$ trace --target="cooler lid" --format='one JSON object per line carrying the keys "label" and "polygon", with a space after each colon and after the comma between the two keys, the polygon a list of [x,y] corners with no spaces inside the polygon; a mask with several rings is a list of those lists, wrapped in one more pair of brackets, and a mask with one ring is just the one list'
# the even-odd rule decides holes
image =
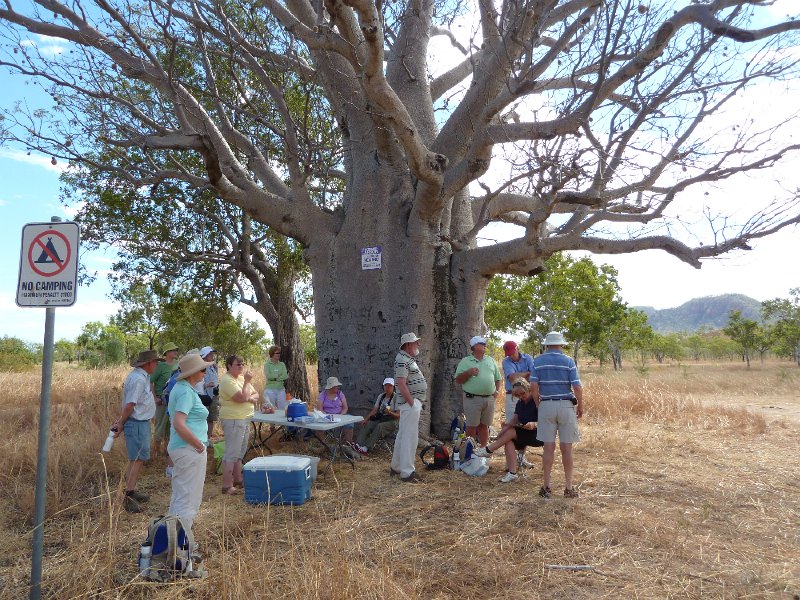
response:
{"label": "cooler lid", "polygon": [[307,457],[279,455],[269,456],[257,457],[249,461],[243,466],[243,470],[254,471],[285,471],[289,472],[303,470],[311,466],[311,459]]}

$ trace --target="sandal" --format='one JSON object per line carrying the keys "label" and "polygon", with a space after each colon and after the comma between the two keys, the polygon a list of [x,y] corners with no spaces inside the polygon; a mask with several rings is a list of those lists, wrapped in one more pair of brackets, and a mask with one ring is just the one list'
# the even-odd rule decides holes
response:
{"label": "sandal", "polygon": [[565,488],[564,493],[564,497],[567,498],[578,498],[579,494],[578,490],[573,487],[574,488]]}
{"label": "sandal", "polygon": [[550,487],[541,486],[538,495],[543,498],[552,498],[552,492]]}
{"label": "sandal", "polygon": [[232,487],[223,487],[221,492],[225,495],[239,495],[243,493],[242,489],[235,486],[230,486]]}

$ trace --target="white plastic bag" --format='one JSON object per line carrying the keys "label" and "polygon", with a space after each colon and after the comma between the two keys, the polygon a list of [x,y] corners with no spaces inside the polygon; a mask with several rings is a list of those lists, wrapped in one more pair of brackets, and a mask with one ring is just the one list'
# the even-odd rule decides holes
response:
{"label": "white plastic bag", "polygon": [[489,458],[473,456],[471,459],[461,464],[461,470],[468,475],[478,477],[485,476],[489,469]]}

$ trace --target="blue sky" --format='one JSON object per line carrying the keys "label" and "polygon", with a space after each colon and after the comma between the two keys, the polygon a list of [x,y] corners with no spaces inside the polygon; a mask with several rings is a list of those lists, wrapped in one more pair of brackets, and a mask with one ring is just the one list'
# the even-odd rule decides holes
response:
{"label": "blue sky", "polygon": [[[788,296],[789,290],[800,285],[800,228],[793,227],[771,238],[755,242],[751,252],[741,252],[719,259],[705,261],[703,269],[697,270],[662,252],[651,251],[625,256],[595,256],[596,261],[610,264],[618,269],[622,296],[629,304],[669,308],[698,296],[739,293],[761,300]],[[0,250],[7,260],[0,262],[0,335],[16,336],[29,341],[40,342],[44,335],[44,308],[18,308],[15,304],[22,227],[25,223],[48,221],[54,215],[67,219],[72,216],[59,202],[59,165],[51,166],[49,157],[27,153],[21,148],[1,147],[0,152],[0,177],[4,183],[0,190]],[[91,271],[97,271],[99,276],[94,284],[79,289],[75,306],[56,309],[56,339],[76,337],[86,322],[106,319],[118,309],[105,295],[110,291],[104,275],[113,260],[109,253],[95,252],[81,254],[82,264]],[[34,86],[26,86],[20,77],[11,77],[6,70],[0,70],[0,84],[3,90],[2,106],[9,108],[16,99],[25,99],[35,104]],[[757,176],[750,186],[724,190],[725,198],[733,204],[742,204],[760,189]],[[800,189],[796,173],[787,171],[783,182],[788,189]],[[265,329],[267,325],[248,309],[242,311],[247,318],[258,320]],[[485,237],[502,239],[503,232],[489,233]],[[766,101],[772,108],[782,99],[770,98]],[[794,97],[786,97],[783,101],[794,103]],[[759,106],[751,106],[749,111],[759,111]]]}

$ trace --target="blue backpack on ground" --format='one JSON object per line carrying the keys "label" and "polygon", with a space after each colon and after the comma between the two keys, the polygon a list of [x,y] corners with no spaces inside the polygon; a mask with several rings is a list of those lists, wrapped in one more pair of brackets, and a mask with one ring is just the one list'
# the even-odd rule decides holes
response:
{"label": "blue backpack on ground", "polygon": [[193,536],[190,530],[185,528],[181,518],[175,515],[166,515],[155,518],[148,529],[147,539],[143,545],[149,545],[151,549],[151,555],[149,567],[143,576],[148,579],[156,581],[169,581],[182,577],[198,577],[200,572],[193,570],[192,557],[195,546]]}

